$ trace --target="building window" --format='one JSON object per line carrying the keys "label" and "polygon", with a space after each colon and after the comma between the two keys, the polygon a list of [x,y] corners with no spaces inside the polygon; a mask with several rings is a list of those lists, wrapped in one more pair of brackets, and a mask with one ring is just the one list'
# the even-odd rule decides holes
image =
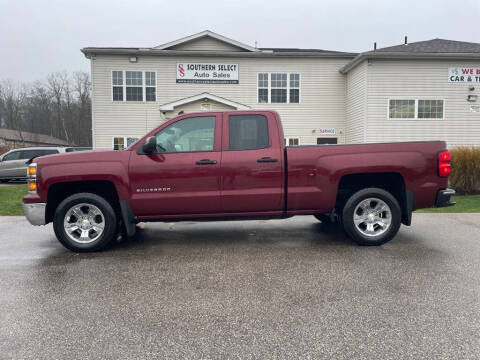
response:
{"label": "building window", "polygon": [[258,102],[261,103],[268,103],[268,73],[259,73],[258,76]]}
{"label": "building window", "polygon": [[287,73],[271,73],[271,103],[287,103]]}
{"label": "building window", "polygon": [[287,146],[299,146],[299,138],[295,138],[289,137],[284,139],[284,144]]}
{"label": "building window", "polygon": [[143,101],[143,83],[142,79],[143,77],[141,71],[126,71],[126,101]]}
{"label": "building window", "polygon": [[112,71],[112,97],[113,101],[156,101],[156,72],[130,71]]}
{"label": "building window", "polygon": [[258,73],[258,103],[300,103],[300,74],[296,73]]}
{"label": "building window", "polygon": [[299,85],[299,74],[290,74],[290,78],[289,101],[291,103],[299,103],[299,90],[300,92]]}
{"label": "building window", "polygon": [[390,118],[399,119],[408,118],[406,119],[411,119],[415,118],[415,100],[390,100],[389,114]]}
{"label": "building window", "polygon": [[113,150],[123,150],[127,148],[131,145],[138,140],[138,138],[132,137],[122,136],[118,136],[120,137],[114,137],[113,140]]}
{"label": "building window", "polygon": [[155,72],[145,72],[145,76],[146,96],[146,101],[156,101],[156,76]]}
{"label": "building window", "polygon": [[389,100],[389,119],[443,119],[444,111],[444,100],[418,100],[412,99],[410,100]]}
{"label": "building window", "polygon": [[443,100],[418,100],[418,118],[427,119],[443,119]]}
{"label": "building window", "polygon": [[113,101],[123,101],[123,84],[124,86],[123,79],[123,72],[121,71],[113,71],[112,74],[113,97]]}
{"label": "building window", "polygon": [[318,139],[317,137],[317,145],[333,144],[337,144],[338,143],[338,139],[333,137],[322,137],[324,138],[319,137]]}

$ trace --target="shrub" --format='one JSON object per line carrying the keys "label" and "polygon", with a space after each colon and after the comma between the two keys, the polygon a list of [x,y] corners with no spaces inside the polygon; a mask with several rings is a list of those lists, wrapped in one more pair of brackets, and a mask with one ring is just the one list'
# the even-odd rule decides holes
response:
{"label": "shrub", "polygon": [[476,147],[459,147],[450,150],[452,171],[449,179],[451,187],[461,194],[474,193],[480,191],[480,148]]}

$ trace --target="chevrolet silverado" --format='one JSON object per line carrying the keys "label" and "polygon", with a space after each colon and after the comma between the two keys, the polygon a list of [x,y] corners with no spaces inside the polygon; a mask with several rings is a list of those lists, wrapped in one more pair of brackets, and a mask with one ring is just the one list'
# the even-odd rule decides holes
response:
{"label": "chevrolet silverado", "polygon": [[77,252],[101,250],[122,234],[133,236],[138,222],[163,221],[288,218],[297,215],[313,215],[322,222],[340,222],[351,239],[362,245],[381,245],[392,239],[398,231],[401,224],[410,225],[413,211],[420,208],[455,205],[449,198],[455,192],[447,187],[450,170],[450,155],[443,141],[347,145],[285,146],[280,116],[275,111],[231,111],[183,114],[166,122],[123,151],[92,151],[44,156],[30,160],[27,172],[29,193],[23,199],[26,217],[32,225],[42,225],[52,222],[57,239],[67,248]]}

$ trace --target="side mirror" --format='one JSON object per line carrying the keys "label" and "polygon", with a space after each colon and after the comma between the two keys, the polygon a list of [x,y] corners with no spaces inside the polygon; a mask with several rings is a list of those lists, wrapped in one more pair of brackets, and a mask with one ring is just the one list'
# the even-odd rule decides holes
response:
{"label": "side mirror", "polygon": [[145,154],[149,154],[153,153],[156,149],[157,142],[156,141],[156,137],[154,136],[150,136],[152,137],[147,138],[146,142],[143,144],[142,149]]}

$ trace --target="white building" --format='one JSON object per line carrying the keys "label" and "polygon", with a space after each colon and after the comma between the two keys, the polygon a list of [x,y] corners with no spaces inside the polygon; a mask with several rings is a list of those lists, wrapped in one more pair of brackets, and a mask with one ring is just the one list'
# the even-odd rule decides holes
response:
{"label": "white building", "polygon": [[255,48],[209,31],[205,31],[194,35],[150,48],[85,48],[81,51],[90,59],[93,90],[93,145],[97,148],[121,148],[178,113],[230,109],[275,109],[281,114],[287,144],[357,143],[439,139],[447,141],[450,146],[465,145],[480,145],[480,100],[476,98],[480,92],[480,44],[437,39],[378,49],[360,54],[313,49]]}

